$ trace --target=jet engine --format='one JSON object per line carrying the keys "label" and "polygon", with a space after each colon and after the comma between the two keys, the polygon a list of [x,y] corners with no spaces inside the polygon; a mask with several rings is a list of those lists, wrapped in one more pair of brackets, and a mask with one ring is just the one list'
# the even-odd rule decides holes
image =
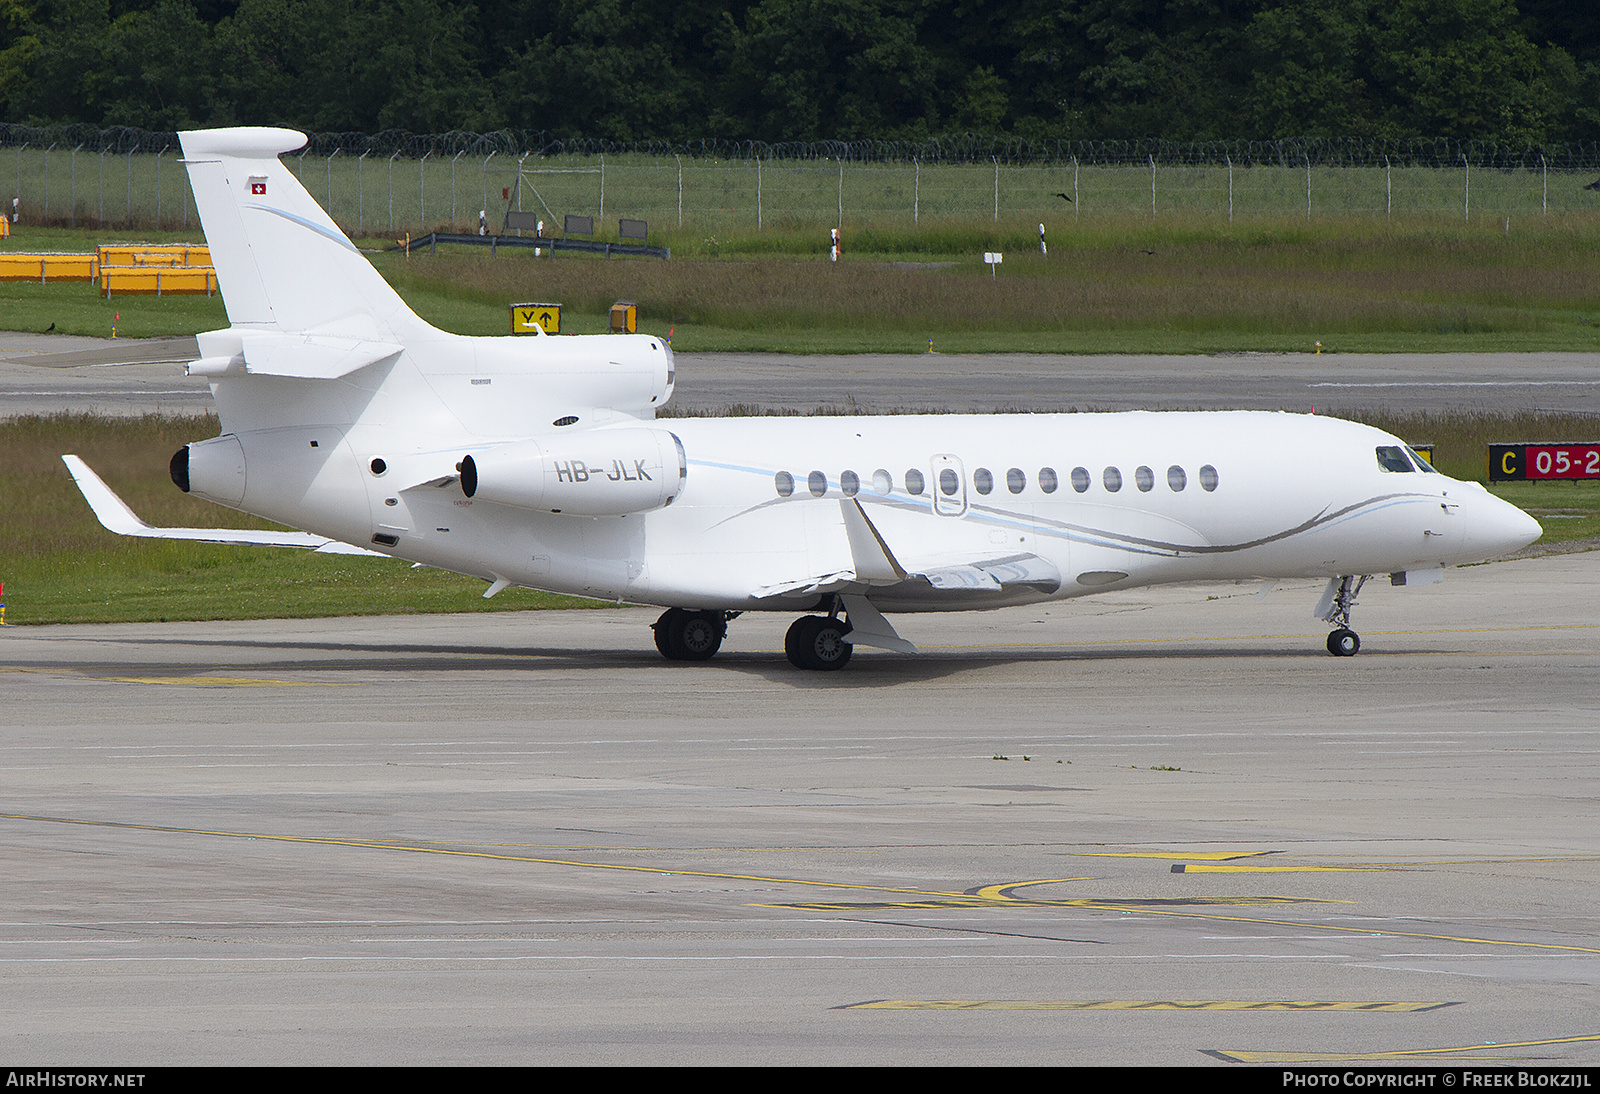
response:
{"label": "jet engine", "polygon": [[527,509],[586,516],[619,516],[653,510],[669,505],[684,487],[688,464],[681,441],[675,434],[662,429],[642,427],[583,431],[567,436],[515,442],[465,456],[459,465],[461,489],[466,497]]}
{"label": "jet engine", "polygon": [[226,435],[186,445],[175,453],[168,465],[173,483],[185,492],[230,507],[236,507],[242,502],[245,490],[246,464],[242,446],[235,435]]}

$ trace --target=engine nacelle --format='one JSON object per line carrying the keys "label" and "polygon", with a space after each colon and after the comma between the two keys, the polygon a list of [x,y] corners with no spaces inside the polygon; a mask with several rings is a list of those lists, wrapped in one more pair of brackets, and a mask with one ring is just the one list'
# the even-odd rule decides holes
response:
{"label": "engine nacelle", "polygon": [[460,465],[462,491],[466,497],[527,509],[586,516],[621,516],[665,507],[679,495],[686,479],[687,461],[681,441],[669,431],[643,426],[578,432],[571,435],[516,442],[464,457]]}
{"label": "engine nacelle", "polygon": [[169,469],[172,480],[184,492],[231,507],[236,507],[243,501],[246,479],[246,462],[241,443],[235,435],[226,435],[186,445],[175,453],[170,462]]}

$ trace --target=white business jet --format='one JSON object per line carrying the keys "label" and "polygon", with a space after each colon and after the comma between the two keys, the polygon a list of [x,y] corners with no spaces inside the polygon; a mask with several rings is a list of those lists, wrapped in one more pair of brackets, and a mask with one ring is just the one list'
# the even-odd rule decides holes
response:
{"label": "white business jet", "polygon": [[1327,417],[1248,412],[794,418],[655,419],[674,391],[674,358],[668,342],[648,335],[463,337],[432,328],[409,309],[277,157],[304,145],[303,134],[270,127],[182,133],[187,168],[231,326],[201,335],[190,373],[208,377],[224,433],[183,447],[170,461],[173,482],[195,496],[306,531],[286,533],[148,527],[75,456],[63,457],[102,523],[121,534],[388,555],[484,579],[489,597],[511,585],[667,608],[654,627],[656,646],[670,660],[707,660],[719,650],[730,620],[746,610],[799,613],[786,638],[787,658],[800,669],[841,669],[857,644],[913,653],[886,614],[996,608],[1160,583],[1231,579],[1327,577],[1316,615],[1334,626],[1326,645],[1337,656],[1358,652],[1350,610],[1368,575],[1388,575],[1393,584],[1433,584],[1447,566],[1512,552],[1542,534],[1535,520],[1476,485],[1438,474],[1394,435]]}

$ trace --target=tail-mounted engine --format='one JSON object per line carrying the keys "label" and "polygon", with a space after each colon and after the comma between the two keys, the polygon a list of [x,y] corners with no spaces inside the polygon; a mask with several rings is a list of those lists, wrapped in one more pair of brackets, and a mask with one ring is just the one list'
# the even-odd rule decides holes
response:
{"label": "tail-mounted engine", "polygon": [[246,465],[243,449],[237,437],[231,434],[185,445],[174,454],[169,464],[172,481],[184,492],[231,507],[240,505],[245,493]]}
{"label": "tail-mounted engine", "polygon": [[515,442],[464,457],[459,466],[462,491],[468,498],[528,509],[584,516],[619,516],[650,511],[668,505],[681,493],[687,475],[687,461],[681,441],[669,431],[647,427],[591,430],[562,437]]}

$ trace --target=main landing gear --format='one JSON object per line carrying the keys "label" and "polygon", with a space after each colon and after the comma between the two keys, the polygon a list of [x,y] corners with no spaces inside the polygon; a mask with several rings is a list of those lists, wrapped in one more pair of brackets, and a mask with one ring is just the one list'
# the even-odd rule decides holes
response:
{"label": "main landing gear", "polygon": [[727,632],[727,623],[732,616],[738,614],[719,611],[695,611],[673,608],[665,612],[653,626],[655,642],[660,653],[669,660],[684,661],[707,661],[717,653]]}
{"label": "main landing gear", "polygon": [[785,635],[785,652],[790,663],[797,668],[813,670],[839,670],[849,663],[854,647],[844,638],[852,629],[849,623],[837,617],[837,613],[826,616],[804,616],[794,622]]}
{"label": "main landing gear", "polygon": [[[673,661],[706,661],[717,653],[726,635],[728,622],[741,613],[673,608],[664,612],[653,626],[656,646],[663,656]],[[842,669],[851,659],[853,645],[844,639],[852,630],[851,623],[840,617],[836,601],[835,609],[825,616],[803,616],[790,626],[785,638],[785,652],[790,663],[798,668],[823,671]]]}
{"label": "main landing gear", "polygon": [[1368,580],[1366,576],[1347,575],[1331,580],[1319,606],[1319,617],[1336,626],[1327,639],[1326,646],[1331,655],[1344,657],[1354,656],[1360,649],[1360,637],[1350,626],[1351,611],[1361,589]]}

